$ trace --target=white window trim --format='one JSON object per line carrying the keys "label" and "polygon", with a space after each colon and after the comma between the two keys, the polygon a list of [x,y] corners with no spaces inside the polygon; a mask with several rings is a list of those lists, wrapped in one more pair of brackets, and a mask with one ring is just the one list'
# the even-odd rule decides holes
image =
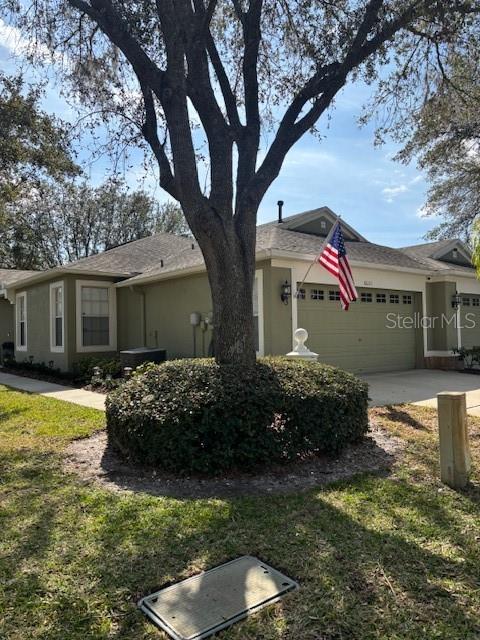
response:
{"label": "white window trim", "polygon": [[[86,280],[76,280],[76,351],[79,353],[108,352],[117,350],[117,323],[116,300],[116,289],[113,282],[108,281]],[[109,289],[109,331],[110,345],[83,346],[82,341],[81,303],[81,291],[82,287],[104,287]]]}
{"label": "white window trim", "polygon": [[[16,350],[22,352],[26,352],[28,349],[28,325],[27,302],[27,292],[16,293],[15,302],[16,302],[15,307],[16,315],[15,324],[15,342]],[[25,337],[25,345],[19,345],[20,333],[20,312],[20,299],[24,298],[24,307]]]}
{"label": "white window trim", "polygon": [[[65,344],[66,340],[65,331],[65,285],[64,281],[58,281],[50,284],[50,352],[55,353],[65,353]],[[56,327],[55,318],[55,289],[62,288],[62,345],[60,346],[55,345],[55,325]]]}
{"label": "white window trim", "polygon": [[257,282],[258,310],[258,328],[259,338],[258,343],[259,347],[256,355],[260,357],[264,356],[264,306],[263,283],[263,269],[255,270],[255,278]]}

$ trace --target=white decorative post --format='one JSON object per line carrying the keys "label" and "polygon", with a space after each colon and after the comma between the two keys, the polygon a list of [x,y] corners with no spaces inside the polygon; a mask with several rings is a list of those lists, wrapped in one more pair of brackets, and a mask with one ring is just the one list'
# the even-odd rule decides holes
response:
{"label": "white decorative post", "polygon": [[318,354],[309,350],[305,343],[308,338],[308,334],[307,330],[302,328],[297,328],[294,333],[294,337],[296,344],[293,350],[287,354],[286,353],[287,357],[292,358],[315,361],[318,359]]}

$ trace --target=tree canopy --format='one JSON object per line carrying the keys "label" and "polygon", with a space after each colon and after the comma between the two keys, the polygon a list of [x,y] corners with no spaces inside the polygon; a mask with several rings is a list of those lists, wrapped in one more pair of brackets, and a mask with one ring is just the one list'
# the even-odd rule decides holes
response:
{"label": "tree canopy", "polygon": [[459,51],[446,49],[431,77],[431,83],[418,107],[400,117],[398,111],[389,126],[395,137],[404,144],[396,159],[406,163],[415,160],[426,175],[430,185],[424,209],[425,216],[439,216],[440,222],[426,236],[431,239],[458,237],[470,242],[480,210],[480,119],[479,115],[480,93],[480,58],[476,39]]}
{"label": "tree canopy", "polygon": [[[439,60],[438,51],[461,49],[467,39],[477,39],[479,2],[474,0],[338,0],[159,0],[155,2],[110,0],[39,0],[19,3],[15,0],[0,0],[0,11],[38,46],[31,48],[36,63],[45,63],[47,48],[66,89],[90,109],[95,118],[117,124],[117,134],[125,140],[148,145],[158,164],[161,187],[180,203],[205,258],[213,298],[215,354],[219,363],[253,364],[255,356],[252,297],[255,256],[256,215],[263,196],[278,175],[288,150],[307,132],[315,128],[320,118],[333,104],[336,96],[349,80],[361,78],[371,83],[378,81],[381,69],[389,69],[398,82],[383,95],[406,108],[421,97]],[[204,158],[208,169],[205,186],[198,165]]]}
{"label": "tree canopy", "polygon": [[0,210],[3,203],[10,201],[34,186],[39,181],[48,177],[56,179],[79,174],[80,170],[73,158],[71,145],[66,124],[46,113],[39,106],[41,92],[39,88],[26,88],[20,76],[10,77],[0,74]]}
{"label": "tree canopy", "polygon": [[159,204],[143,190],[129,190],[122,181],[112,179],[97,187],[93,187],[87,182],[42,182],[29,192],[28,197],[18,198],[5,209],[5,223],[0,228],[0,266],[24,269],[35,269],[50,268],[92,255],[124,243],[143,238],[159,231],[180,234],[189,233],[181,209],[173,203]]}

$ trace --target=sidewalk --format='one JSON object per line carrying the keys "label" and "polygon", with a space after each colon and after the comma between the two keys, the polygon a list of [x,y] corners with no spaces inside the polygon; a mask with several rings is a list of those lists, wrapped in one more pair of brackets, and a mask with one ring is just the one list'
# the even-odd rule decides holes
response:
{"label": "sidewalk", "polygon": [[0,385],[5,385],[18,390],[34,393],[47,397],[54,398],[79,405],[105,411],[105,395],[87,390],[69,387],[34,379],[1,372],[0,370]]}

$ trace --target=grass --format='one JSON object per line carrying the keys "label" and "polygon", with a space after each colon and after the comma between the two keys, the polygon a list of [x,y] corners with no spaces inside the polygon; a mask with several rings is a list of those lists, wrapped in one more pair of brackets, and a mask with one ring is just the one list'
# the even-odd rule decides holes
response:
{"label": "grass", "polygon": [[[225,500],[181,500],[157,498],[142,494],[116,494],[81,482],[78,478],[62,473],[61,452],[70,438],[88,435],[104,424],[101,412],[0,388],[0,638],[11,640],[47,639],[52,640],[163,639],[167,637],[149,624],[136,608],[136,599],[168,582],[177,580],[242,554],[255,554],[299,581],[301,590],[222,634],[224,640],[262,640],[425,639],[472,640],[480,638],[480,498],[478,469],[468,490],[456,493],[438,483],[435,411],[412,406],[372,409],[372,419],[406,442],[405,454],[390,476],[365,476],[304,494]],[[480,419],[471,419],[472,449],[478,465],[480,450]]]}

